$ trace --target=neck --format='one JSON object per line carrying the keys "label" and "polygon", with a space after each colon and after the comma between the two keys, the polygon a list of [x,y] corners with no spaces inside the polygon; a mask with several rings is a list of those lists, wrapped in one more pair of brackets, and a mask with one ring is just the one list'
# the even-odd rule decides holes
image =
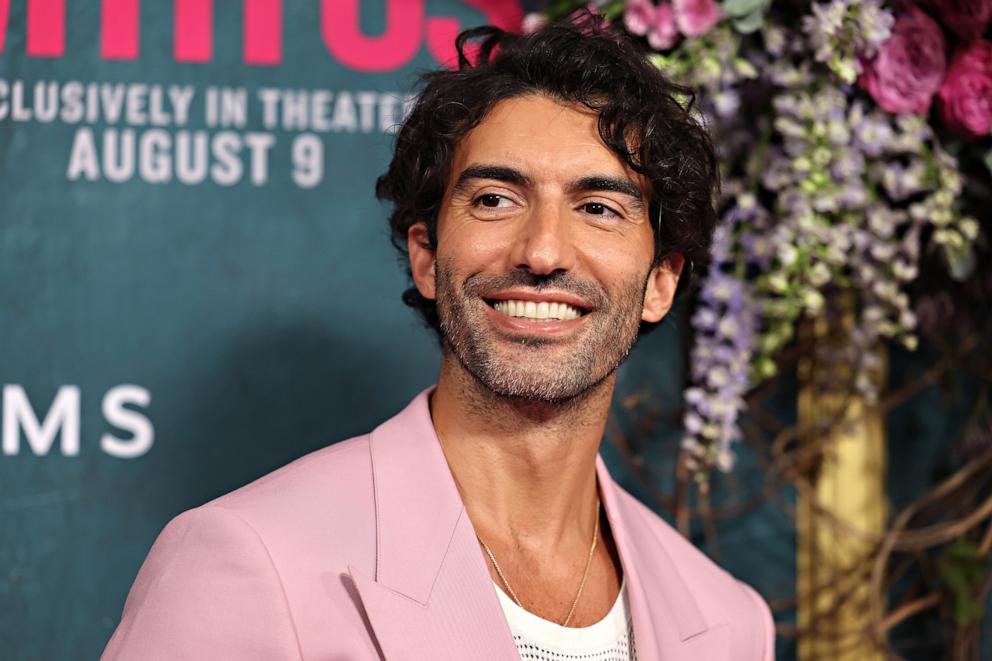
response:
{"label": "neck", "polygon": [[546,556],[575,543],[587,544],[595,523],[596,483],[595,462],[606,421],[616,376],[612,375],[575,399],[562,403],[549,403],[498,396],[480,383],[453,357],[445,351],[438,385],[431,399],[431,416],[451,471],[472,523],[483,539],[504,538],[525,554]]}

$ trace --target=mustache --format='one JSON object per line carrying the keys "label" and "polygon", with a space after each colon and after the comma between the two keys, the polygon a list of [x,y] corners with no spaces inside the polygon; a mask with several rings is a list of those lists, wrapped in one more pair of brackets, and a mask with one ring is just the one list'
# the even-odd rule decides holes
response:
{"label": "mustache", "polygon": [[463,282],[463,290],[466,295],[484,298],[489,294],[512,288],[527,288],[538,292],[550,290],[567,293],[578,297],[597,308],[605,307],[608,301],[608,296],[604,289],[596,283],[580,279],[567,272],[555,272],[545,275],[538,275],[524,269],[517,269],[505,274],[491,274],[477,273],[470,276]]}

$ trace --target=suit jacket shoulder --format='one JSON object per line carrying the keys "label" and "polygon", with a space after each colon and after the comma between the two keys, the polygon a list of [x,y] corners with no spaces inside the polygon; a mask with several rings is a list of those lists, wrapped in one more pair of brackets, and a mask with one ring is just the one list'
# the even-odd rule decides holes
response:
{"label": "suit jacket shoulder", "polygon": [[742,658],[757,659],[772,659],[774,655],[774,621],[767,603],[752,587],[734,577],[693,544],[661,517],[617,484],[615,489],[619,503],[630,514],[627,518],[629,526],[638,528],[655,541],[654,554],[663,554],[667,559],[663,566],[676,567],[681,580],[697,605],[703,619],[710,629],[728,626],[734,639],[732,646]]}
{"label": "suit jacket shoulder", "polygon": [[320,553],[323,563],[346,569],[348,562],[372,571],[369,560],[374,558],[376,531],[373,483],[368,434],[342,441],[308,454],[240,488],[201,506],[207,509],[221,509],[235,513],[253,527],[266,542],[275,559],[299,561],[301,552],[311,548]]}
{"label": "suit jacket shoulder", "polygon": [[188,658],[253,660],[343,657],[338,658],[371,659],[380,657],[347,574],[349,563],[373,571],[375,554],[375,516],[367,436],[361,436],[315,451],[245,486],[173,518],[157,538],[128,595],[120,623],[101,658],[146,660]]}

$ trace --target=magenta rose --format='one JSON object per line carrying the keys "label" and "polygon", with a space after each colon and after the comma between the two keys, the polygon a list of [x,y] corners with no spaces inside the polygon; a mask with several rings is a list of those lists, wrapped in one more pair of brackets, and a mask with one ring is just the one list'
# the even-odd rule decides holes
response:
{"label": "magenta rose", "polygon": [[892,29],[889,39],[880,46],[874,59],[866,62],[859,83],[885,111],[897,114],[913,113],[924,114],[928,112],[932,98],[940,87],[946,69],[945,40],[941,29],[934,20],[914,5],[907,5],[906,11],[898,17]]}
{"label": "magenta rose", "polygon": [[719,8],[714,0],[672,0],[676,25],[682,34],[692,37],[701,36],[707,32],[719,21],[722,16]]}
{"label": "magenta rose", "polygon": [[965,137],[974,139],[992,133],[992,43],[984,40],[977,40],[955,53],[945,78],[938,93],[939,106],[943,120],[951,129]]}
{"label": "magenta rose", "polygon": [[992,17],[992,0],[927,0],[926,6],[932,9],[932,13],[952,31],[966,41],[971,41],[980,37],[984,34]]}

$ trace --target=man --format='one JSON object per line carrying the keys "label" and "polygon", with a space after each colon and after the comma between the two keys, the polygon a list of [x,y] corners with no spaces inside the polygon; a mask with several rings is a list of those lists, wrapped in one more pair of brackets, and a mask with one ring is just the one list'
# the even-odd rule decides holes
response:
{"label": "man", "polygon": [[638,337],[669,312],[685,262],[704,263],[714,222],[715,164],[706,135],[674,98],[680,93],[621,38],[585,21],[582,25],[551,25],[523,38],[484,28],[460,36],[459,51],[481,36],[474,66],[464,54],[458,71],[433,72],[398,136],[396,153],[377,193],[395,204],[391,220],[394,242],[407,252],[413,286],[404,296],[440,334],[443,358],[438,383],[373,432],[320,450],[172,521],[157,540],[128,597],[121,622],[105,652],[106,659],[408,659],[420,661],[512,659],[768,660],[773,656],[773,624],[767,606],[752,589],[732,578],[612,481],[598,453],[619,365]]}

